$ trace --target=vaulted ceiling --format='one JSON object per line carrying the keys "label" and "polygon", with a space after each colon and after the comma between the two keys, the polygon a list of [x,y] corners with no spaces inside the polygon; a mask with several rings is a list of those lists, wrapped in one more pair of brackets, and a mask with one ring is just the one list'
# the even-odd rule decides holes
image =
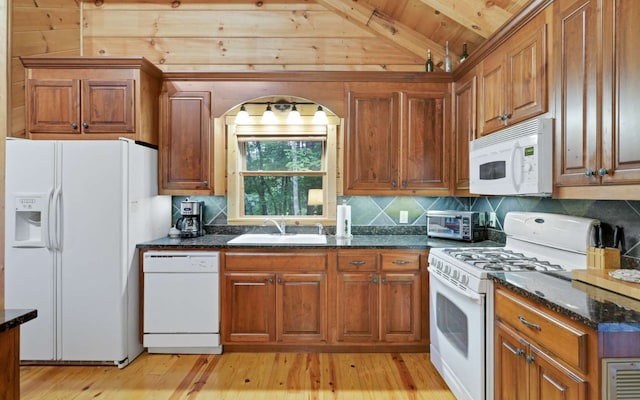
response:
{"label": "vaulted ceiling", "polygon": [[436,65],[441,65],[445,50],[446,41],[449,41],[449,48],[455,64],[459,58],[464,43],[467,43],[469,54],[479,46],[515,14],[522,10],[529,0],[315,0],[317,3],[377,35],[393,42],[397,47],[424,58],[425,47],[431,49]]}

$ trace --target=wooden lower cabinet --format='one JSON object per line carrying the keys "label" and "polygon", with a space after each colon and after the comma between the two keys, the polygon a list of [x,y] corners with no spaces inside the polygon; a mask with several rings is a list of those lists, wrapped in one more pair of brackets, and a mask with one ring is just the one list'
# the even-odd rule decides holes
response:
{"label": "wooden lower cabinet", "polygon": [[423,318],[428,319],[428,313],[423,312],[423,295],[428,296],[427,286],[422,283],[421,255],[417,252],[375,252],[359,250],[338,251],[336,303],[337,323],[336,329],[338,342],[345,342],[365,344],[378,342],[391,343],[420,343],[427,335],[423,335]]}
{"label": "wooden lower cabinet", "polygon": [[275,250],[253,251],[248,250],[226,251],[223,264],[221,323],[222,342],[226,349],[239,350],[310,349],[340,351],[388,351],[393,348],[409,351],[428,351],[428,277],[426,271],[427,252],[414,251],[322,250]]}
{"label": "wooden lower cabinet", "polygon": [[327,343],[327,324],[328,294],[326,254],[298,252],[234,252],[225,256],[225,272],[223,281],[222,306],[222,331],[223,343],[273,344],[278,343]]}
{"label": "wooden lower cabinet", "polygon": [[495,400],[599,400],[598,338],[597,333],[563,316],[534,303],[502,287],[498,287],[495,292],[496,319],[494,337],[494,366]]}

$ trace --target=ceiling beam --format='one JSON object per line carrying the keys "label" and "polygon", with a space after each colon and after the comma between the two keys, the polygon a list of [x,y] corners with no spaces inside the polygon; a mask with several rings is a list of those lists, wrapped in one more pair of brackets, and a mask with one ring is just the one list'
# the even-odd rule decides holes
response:
{"label": "ceiling beam", "polygon": [[[378,36],[386,38],[401,48],[426,60],[427,49],[431,49],[433,62],[436,66],[443,65],[445,50],[442,45],[417,32],[378,10],[374,7],[357,0],[314,0],[319,4],[341,16],[347,20],[372,32]],[[453,60],[457,60],[458,58],[455,53],[450,52]]]}
{"label": "ceiling beam", "polygon": [[494,4],[496,2],[480,0],[419,0],[423,3],[438,11],[467,28],[475,32],[486,39],[501,27],[513,14]]}

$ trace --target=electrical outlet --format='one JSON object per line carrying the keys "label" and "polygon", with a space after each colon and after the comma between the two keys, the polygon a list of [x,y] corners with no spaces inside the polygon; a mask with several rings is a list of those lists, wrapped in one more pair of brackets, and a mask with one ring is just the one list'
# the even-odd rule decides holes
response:
{"label": "electrical outlet", "polygon": [[478,215],[478,221],[479,225],[484,227],[486,224],[486,213],[484,212],[480,212]]}
{"label": "electrical outlet", "polygon": [[492,228],[496,228],[497,222],[497,217],[495,212],[490,212],[489,215],[489,226]]}
{"label": "electrical outlet", "polygon": [[399,223],[403,223],[404,224],[408,223],[408,211],[400,211],[399,216]]}

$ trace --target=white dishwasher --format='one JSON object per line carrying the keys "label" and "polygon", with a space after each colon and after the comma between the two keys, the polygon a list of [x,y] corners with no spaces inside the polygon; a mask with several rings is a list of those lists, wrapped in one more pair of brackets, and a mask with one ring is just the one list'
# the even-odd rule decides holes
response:
{"label": "white dishwasher", "polygon": [[220,298],[219,291],[219,252],[197,251],[150,251],[145,253],[143,258],[144,290],[143,345],[151,353],[218,354],[222,352],[219,331]]}

